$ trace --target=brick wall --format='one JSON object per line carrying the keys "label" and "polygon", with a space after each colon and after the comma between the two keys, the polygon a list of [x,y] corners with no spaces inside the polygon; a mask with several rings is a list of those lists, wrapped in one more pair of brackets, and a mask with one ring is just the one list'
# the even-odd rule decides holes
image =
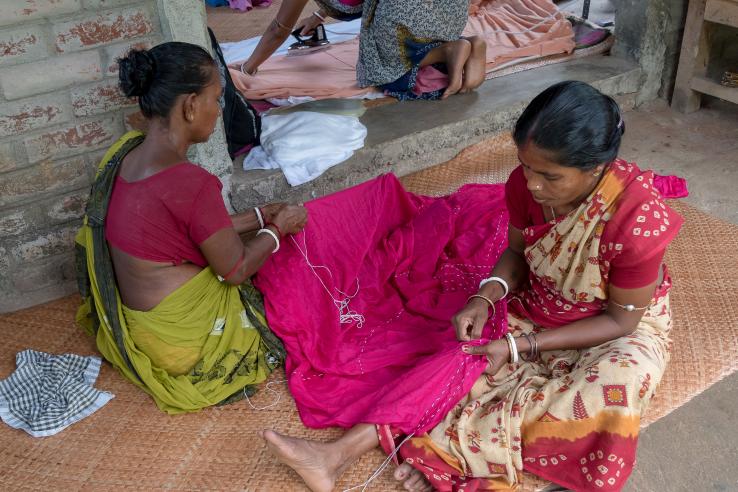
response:
{"label": "brick wall", "polygon": [[150,46],[164,40],[156,1],[114,0],[14,0],[0,2],[0,313],[52,299],[74,291],[73,237],[79,225],[94,170],[105,149],[126,130],[126,118],[135,112],[135,102],[121,96],[117,89],[117,70],[115,59],[133,46]]}

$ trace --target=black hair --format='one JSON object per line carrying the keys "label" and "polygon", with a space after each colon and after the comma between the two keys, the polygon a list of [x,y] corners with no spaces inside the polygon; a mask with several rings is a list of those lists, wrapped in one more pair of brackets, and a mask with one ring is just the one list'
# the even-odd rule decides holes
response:
{"label": "black hair", "polygon": [[588,170],[604,163],[608,164],[616,158],[625,129],[620,110],[616,102],[593,87],[583,82],[575,81],[564,81],[551,86],[534,98],[518,119],[513,134],[513,139],[518,147],[522,147],[531,142],[551,155],[552,159],[560,165]]}
{"label": "black hair", "polygon": [[137,97],[141,112],[148,118],[155,116],[167,118],[177,98],[181,94],[199,93],[211,79],[215,62],[209,53],[200,46],[182,42],[166,42],[149,49],[134,49],[118,61],[119,65],[119,87],[127,97]]}

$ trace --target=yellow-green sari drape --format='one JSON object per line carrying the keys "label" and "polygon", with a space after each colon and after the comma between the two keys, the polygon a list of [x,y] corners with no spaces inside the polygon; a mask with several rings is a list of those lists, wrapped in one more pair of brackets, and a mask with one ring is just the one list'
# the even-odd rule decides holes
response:
{"label": "yellow-green sari drape", "polygon": [[129,380],[150,394],[160,409],[172,414],[197,410],[232,399],[266,379],[271,370],[284,361],[284,351],[278,339],[269,331],[259,293],[249,284],[233,286],[220,282],[209,266],[169,295],[150,311],[143,312],[127,308],[120,300],[104,231],[108,202],[118,167],[124,156],[144,138],[139,132],[129,132],[113,145],[103,158],[93,185],[83,224],[76,238],[77,248],[78,283],[83,300],[77,314],[77,320],[96,340],[98,348],[105,358]]}

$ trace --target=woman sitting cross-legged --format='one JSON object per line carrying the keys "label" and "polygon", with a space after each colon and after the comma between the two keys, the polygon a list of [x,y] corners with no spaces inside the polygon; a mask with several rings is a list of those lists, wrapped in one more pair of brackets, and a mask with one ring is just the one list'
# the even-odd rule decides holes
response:
{"label": "woman sitting cross-legged", "polygon": [[[563,82],[546,89],[531,102],[517,122],[514,133],[520,163],[506,183],[506,200],[510,217],[508,247],[492,271],[451,321],[468,357],[486,357],[489,366],[467,395],[428,433],[409,437],[383,422],[367,422],[355,426],[335,442],[323,443],[292,438],[269,430],[262,434],[274,455],[298,472],[312,490],[330,490],[346,466],[377,445],[405,460],[394,472],[408,490],[507,490],[520,482],[523,469],[574,490],[620,491],[634,467],[641,415],[646,409],[668,361],[670,316],[669,300],[670,278],[663,263],[665,250],[680,228],[683,219],[665,204],[659,190],[660,178],[616,157],[625,127],[615,100],[580,82]],[[495,303],[508,303],[508,332],[505,337],[480,345],[478,339]]]}
{"label": "woman sitting cross-legged", "polygon": [[[133,50],[120,61],[120,87],[127,97],[136,97],[149,126],[146,135],[134,131],[121,138],[104,156],[94,182],[82,229],[77,237],[80,289],[84,302],[78,313],[78,321],[96,336],[98,349],[121,373],[152,396],[160,408],[171,413],[193,411],[239,396],[264,379],[284,359],[284,349],[267,327],[261,296],[247,281],[279,246],[280,236],[301,231],[308,217],[303,206],[274,204],[230,217],[224,205],[219,178],[187,160],[189,146],[208,140],[220,115],[222,89],[218,70],[212,57],[199,46],[171,41],[148,50]],[[244,243],[239,234],[257,233]]]}

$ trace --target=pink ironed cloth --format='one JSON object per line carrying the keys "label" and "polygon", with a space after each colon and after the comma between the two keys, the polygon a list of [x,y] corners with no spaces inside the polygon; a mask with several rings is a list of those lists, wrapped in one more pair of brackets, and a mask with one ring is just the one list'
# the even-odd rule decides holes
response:
{"label": "pink ironed cloth", "polygon": [[[392,424],[408,433],[421,433],[435,426],[467,392],[487,365],[483,357],[463,354],[450,320],[489,273],[506,247],[508,219],[501,185],[467,185],[449,197],[437,198],[421,197],[406,192],[394,175],[385,175],[368,182],[306,204],[310,217],[305,232],[282,240],[282,247],[259,271],[254,284],[263,292],[270,327],[283,341],[287,350],[286,375],[304,425],[315,428],[333,426],[350,427],[359,423]],[[337,300],[356,294],[348,306],[351,312],[365,316],[363,323],[340,324],[337,307],[316,276],[316,272]],[[485,328],[484,339],[499,338],[507,330],[505,303],[497,303],[496,312]],[[327,266],[312,271],[296,244],[306,251],[311,264]]]}
{"label": "pink ironed cloth", "polygon": [[[573,52],[575,45],[573,27],[551,0],[473,0],[470,6],[468,21],[462,36],[480,35],[487,42],[486,67],[487,73],[520,60]],[[246,75],[235,69],[231,69],[231,75],[237,88],[248,99],[285,98],[292,96],[310,96],[316,99],[350,97],[365,94],[373,88],[359,88],[356,78],[356,64],[358,56],[359,39],[355,39],[331,45],[331,49],[302,56],[273,56],[262,64],[255,76]],[[432,72],[421,73],[421,84],[436,88],[441,77]]]}

